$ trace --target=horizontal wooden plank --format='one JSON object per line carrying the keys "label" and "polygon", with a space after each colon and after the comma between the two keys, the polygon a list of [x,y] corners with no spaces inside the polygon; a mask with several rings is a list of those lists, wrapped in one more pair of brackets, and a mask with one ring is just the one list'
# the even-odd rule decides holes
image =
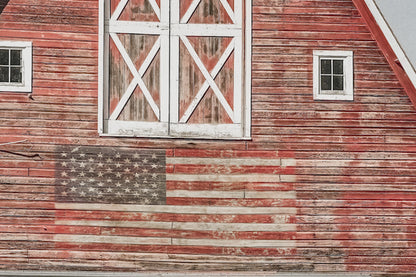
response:
{"label": "horizontal wooden plank", "polygon": [[[416,113],[403,89],[360,14],[350,0],[253,0],[252,97],[252,141],[183,140],[99,137],[97,130],[98,96],[98,1],[40,0],[10,0],[0,15],[0,35],[2,39],[33,40],[34,81],[32,94],[0,93],[0,144],[25,140],[21,143],[1,146],[0,169],[0,269],[102,270],[135,271],[154,269],[165,270],[234,270],[297,271],[344,272],[348,271],[389,272],[414,272],[416,231],[416,191],[414,187],[416,162]],[[57,203],[55,193],[56,164],[63,161],[56,157],[56,148],[62,145],[82,145],[100,147],[121,147],[126,150],[161,149],[166,153],[166,205],[159,206],[74,203]],[[354,52],[355,102],[314,101],[312,91],[312,56],[314,50],[342,50]]]}

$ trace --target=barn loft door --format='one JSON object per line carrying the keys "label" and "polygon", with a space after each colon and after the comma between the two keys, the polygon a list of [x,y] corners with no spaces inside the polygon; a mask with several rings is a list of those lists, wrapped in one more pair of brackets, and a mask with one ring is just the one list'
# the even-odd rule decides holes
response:
{"label": "barn loft door", "polygon": [[110,13],[108,22],[109,68],[108,109],[108,130],[109,134],[139,135],[143,134],[161,136],[168,136],[169,106],[168,83],[162,77],[169,74],[169,0],[116,0],[110,2]]}
{"label": "barn loft door", "polygon": [[171,106],[171,134],[181,136],[230,137],[242,137],[242,120],[241,116],[242,98],[242,4],[241,0],[185,0],[171,2]]}
{"label": "barn loft door", "polygon": [[105,113],[107,133],[121,135],[218,138],[238,138],[243,136],[242,112],[243,100],[243,53],[242,0],[112,0],[106,2],[107,17],[106,23],[108,62],[108,87],[104,98],[108,100]]}

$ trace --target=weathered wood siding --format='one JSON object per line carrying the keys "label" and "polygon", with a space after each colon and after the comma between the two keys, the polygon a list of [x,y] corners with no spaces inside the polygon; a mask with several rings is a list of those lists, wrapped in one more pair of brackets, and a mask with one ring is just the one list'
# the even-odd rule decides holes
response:
{"label": "weathered wood siding", "polygon": [[[98,47],[98,0],[0,0],[0,40],[33,40],[33,92],[31,96],[19,93],[0,93],[0,143],[23,142],[0,146],[0,269],[69,270],[233,270],[415,272],[416,266],[416,112],[351,0],[253,0],[253,44],[252,141],[168,140],[156,139],[100,138],[97,133]],[[163,150],[166,154],[166,206],[58,203],[55,188],[57,163],[62,162],[57,149],[65,145],[82,146],[111,146],[134,152],[144,148]],[[354,50],[355,98],[353,102],[312,101],[312,50]]]}

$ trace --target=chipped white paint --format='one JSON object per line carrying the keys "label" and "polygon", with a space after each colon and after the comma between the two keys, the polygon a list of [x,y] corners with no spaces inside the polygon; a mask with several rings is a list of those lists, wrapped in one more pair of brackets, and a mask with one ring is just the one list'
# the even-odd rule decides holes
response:
{"label": "chipped white paint", "polygon": [[287,159],[281,159],[281,166],[284,167],[296,166],[296,159],[293,159],[289,158]]}
{"label": "chipped white paint", "polygon": [[296,213],[296,208],[282,207],[227,207],[224,210],[224,207],[208,206],[185,206],[163,205],[157,205],[153,206],[145,205],[134,205],[112,204],[98,204],[76,203],[55,203],[55,209],[60,210],[84,210],[113,211],[136,212],[171,213],[175,214],[179,213],[188,214],[223,214],[225,215],[240,214],[291,214]]}
{"label": "chipped white paint", "polygon": [[172,241],[172,245],[193,246],[203,246],[226,247],[246,247],[250,248],[263,247],[287,248],[292,248],[296,245],[295,241],[287,240],[224,240],[202,239],[177,239],[173,238]]}
{"label": "chipped white paint", "polygon": [[[280,175],[272,174],[239,174],[231,175],[233,174],[223,175],[217,174],[213,175],[207,174],[198,174],[194,175],[182,174],[166,174],[166,181],[185,181],[183,182],[190,181],[188,182],[194,181],[229,182],[257,182],[272,183],[276,183],[281,182]],[[289,178],[286,175],[285,177],[286,183]]]}
{"label": "chipped white paint", "polygon": [[296,175],[280,175],[280,178],[281,182],[296,182]]}
{"label": "chipped white paint", "polygon": [[165,193],[167,197],[181,197],[202,198],[225,198],[223,199],[232,198],[237,198],[241,199],[244,198],[244,191],[208,191],[204,190],[200,191],[194,190],[196,191],[186,190],[169,190]]}
{"label": "chipped white paint", "polygon": [[295,191],[246,191],[245,196],[245,198],[249,198],[268,199],[296,199],[296,195]]}
{"label": "chipped white paint", "polygon": [[276,224],[251,223],[229,223],[197,222],[173,222],[173,229],[178,230],[194,230],[219,231],[234,231],[238,232],[251,231],[255,232],[256,231],[260,232],[273,231],[279,232],[288,231],[296,231],[296,224],[284,224],[280,223]]}
{"label": "chipped white paint", "polygon": [[209,158],[191,157],[187,158],[177,157],[167,157],[165,161],[169,164],[178,164],[201,165],[216,165],[239,166],[281,166],[281,159],[253,158]]}
{"label": "chipped white paint", "polygon": [[84,226],[110,227],[129,228],[137,228],[160,229],[169,229],[173,226],[171,222],[137,221],[119,221],[105,220],[101,221],[97,220],[56,220],[54,224],[59,225]]}

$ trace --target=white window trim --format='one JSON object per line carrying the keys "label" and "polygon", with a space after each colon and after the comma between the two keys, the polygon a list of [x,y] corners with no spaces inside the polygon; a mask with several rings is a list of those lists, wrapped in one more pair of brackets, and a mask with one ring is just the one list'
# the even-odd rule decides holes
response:
{"label": "white window trim", "polygon": [[13,49],[22,50],[22,84],[14,83],[0,83],[0,92],[32,92],[32,41],[0,41],[0,48]]}
{"label": "white window trim", "polygon": [[[154,129],[157,124],[153,126],[149,126],[150,130],[149,134],[145,134],[141,130],[136,132],[133,127],[126,133],[114,133],[108,132],[108,123],[105,119],[105,114],[106,105],[104,105],[105,99],[105,92],[108,88],[106,82],[106,68],[108,65],[108,59],[106,56],[108,39],[105,25],[106,19],[109,15],[107,0],[100,0],[99,11],[99,70],[98,87],[99,91],[98,98],[98,132],[100,136],[104,136],[117,137],[117,136],[130,137],[187,138],[212,139],[240,139],[244,140],[251,139],[251,91],[252,87],[251,83],[252,23],[252,0],[245,0],[245,25],[245,38],[242,42],[244,50],[244,60],[240,61],[244,64],[244,71],[241,72],[242,77],[239,81],[242,88],[241,93],[241,103],[240,107],[244,109],[236,112],[240,122],[231,128],[226,128],[221,124],[209,131],[205,130],[204,125],[196,126],[201,131],[193,132],[188,132],[187,136],[180,127],[175,130],[175,123],[171,118],[169,123],[159,123],[170,127],[170,134],[155,134]],[[171,30],[175,31],[174,24],[171,24]],[[171,4],[176,5],[176,1],[172,1]],[[200,28],[196,33],[201,33]],[[169,108],[174,108],[171,104]],[[229,30],[225,33],[228,34]]]}
{"label": "white window trim", "polygon": [[[354,98],[353,63],[353,51],[336,51],[318,50],[314,50],[313,53],[313,94],[314,100],[347,100],[352,101]],[[344,62],[344,89],[343,94],[339,94],[321,93],[320,82],[321,73],[320,72],[320,60],[325,58],[330,59],[342,59]]]}

